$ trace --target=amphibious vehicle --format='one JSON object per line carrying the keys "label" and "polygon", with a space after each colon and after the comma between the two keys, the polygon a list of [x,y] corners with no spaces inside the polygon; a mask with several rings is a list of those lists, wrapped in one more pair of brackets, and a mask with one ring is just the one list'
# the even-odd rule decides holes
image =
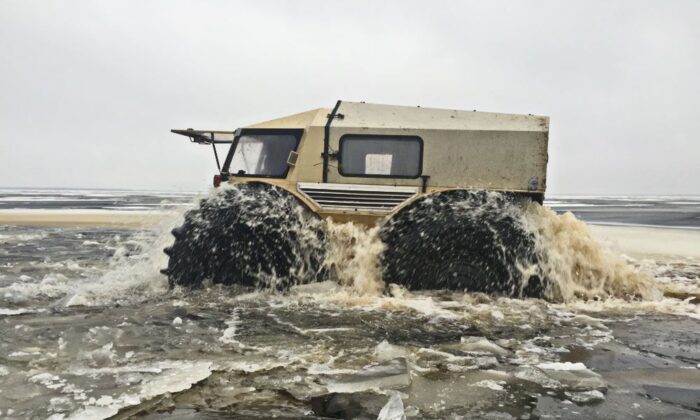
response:
{"label": "amphibious vehicle", "polygon": [[[164,250],[170,257],[166,273],[171,285],[199,286],[206,282],[278,288],[333,276],[324,260],[328,245],[327,218],[334,222],[380,226],[379,235],[386,247],[380,258],[384,282],[401,284],[410,289],[441,288],[519,295],[541,294],[542,281],[530,267],[538,263],[534,236],[521,224],[522,207],[531,201],[542,203],[545,194],[549,117],[386,105],[340,101],[331,109],[321,108],[228,131],[183,129],[171,131],[188,137],[197,144],[212,146],[219,171],[213,178],[217,193],[201,201],[200,206],[187,212],[183,226],[174,229],[175,243]],[[217,145],[231,145],[220,163]]]}

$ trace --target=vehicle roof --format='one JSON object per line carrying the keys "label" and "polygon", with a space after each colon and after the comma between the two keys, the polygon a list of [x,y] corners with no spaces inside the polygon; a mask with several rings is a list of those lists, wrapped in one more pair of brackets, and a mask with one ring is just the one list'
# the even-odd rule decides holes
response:
{"label": "vehicle roof", "polygon": [[243,127],[244,128],[304,128],[312,126],[325,126],[327,119],[327,115],[332,111],[329,109],[319,108],[300,113],[258,123]]}
{"label": "vehicle roof", "polygon": [[[362,102],[348,102],[342,101],[336,112],[343,117],[333,119],[333,127],[339,127],[412,129],[425,129],[482,131],[549,131],[549,117],[529,114],[512,114],[431,108],[373,104]],[[330,109],[326,108],[320,108],[251,125],[245,128],[303,128],[313,126],[325,126]]]}

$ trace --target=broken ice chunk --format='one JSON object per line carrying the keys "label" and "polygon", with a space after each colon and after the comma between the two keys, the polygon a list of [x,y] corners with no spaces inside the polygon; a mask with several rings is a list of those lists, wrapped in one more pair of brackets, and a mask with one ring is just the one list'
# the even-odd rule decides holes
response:
{"label": "broken ice chunk", "polygon": [[390,391],[389,395],[390,395],[389,399],[378,415],[377,420],[406,420],[406,416],[404,410],[404,406],[400,394],[396,391]]}
{"label": "broken ice chunk", "polygon": [[399,358],[376,365],[366,367],[357,373],[346,375],[340,375],[327,381],[327,387],[329,392],[345,393],[350,392],[359,392],[372,389],[392,389],[403,388],[410,385],[411,382],[407,364],[405,359]]}
{"label": "broken ice chunk", "polygon": [[588,403],[597,402],[605,400],[605,395],[601,392],[597,390],[590,390],[592,391],[574,392],[566,392],[567,397],[569,397],[573,402],[580,403]]}
{"label": "broken ice chunk", "polygon": [[374,353],[376,359],[380,361],[384,361],[402,357],[407,357],[408,353],[404,347],[390,344],[386,339],[376,346]]}
{"label": "broken ice chunk", "polygon": [[462,337],[460,346],[461,350],[471,353],[490,353],[499,356],[503,356],[508,354],[507,350],[484,337]]}
{"label": "broken ice chunk", "polygon": [[581,390],[606,389],[607,385],[600,375],[590,370],[582,363],[575,363],[566,362],[562,363],[540,363],[537,367],[544,371],[549,377],[560,382],[570,389]]}
{"label": "broken ice chunk", "polygon": [[515,371],[514,376],[519,379],[535,383],[545,388],[555,389],[560,387],[563,385],[560,382],[547,376],[543,371],[535,367],[526,365],[520,367]]}

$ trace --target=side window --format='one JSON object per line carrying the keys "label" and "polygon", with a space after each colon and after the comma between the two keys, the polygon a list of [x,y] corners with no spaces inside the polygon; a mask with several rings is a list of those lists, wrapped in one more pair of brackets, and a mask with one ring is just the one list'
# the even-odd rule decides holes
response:
{"label": "side window", "polygon": [[415,136],[354,135],[343,135],[340,140],[340,162],[339,171],[342,176],[409,178],[416,178],[422,174],[422,138]]}

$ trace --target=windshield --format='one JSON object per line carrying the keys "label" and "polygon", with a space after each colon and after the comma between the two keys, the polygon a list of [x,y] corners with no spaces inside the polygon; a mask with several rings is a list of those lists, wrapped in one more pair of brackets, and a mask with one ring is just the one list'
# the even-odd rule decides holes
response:
{"label": "windshield", "polygon": [[290,151],[296,150],[297,144],[297,137],[293,134],[251,134],[249,135],[243,135],[239,138],[231,160],[229,173],[242,175],[276,177],[285,177],[288,167],[287,161]]}

